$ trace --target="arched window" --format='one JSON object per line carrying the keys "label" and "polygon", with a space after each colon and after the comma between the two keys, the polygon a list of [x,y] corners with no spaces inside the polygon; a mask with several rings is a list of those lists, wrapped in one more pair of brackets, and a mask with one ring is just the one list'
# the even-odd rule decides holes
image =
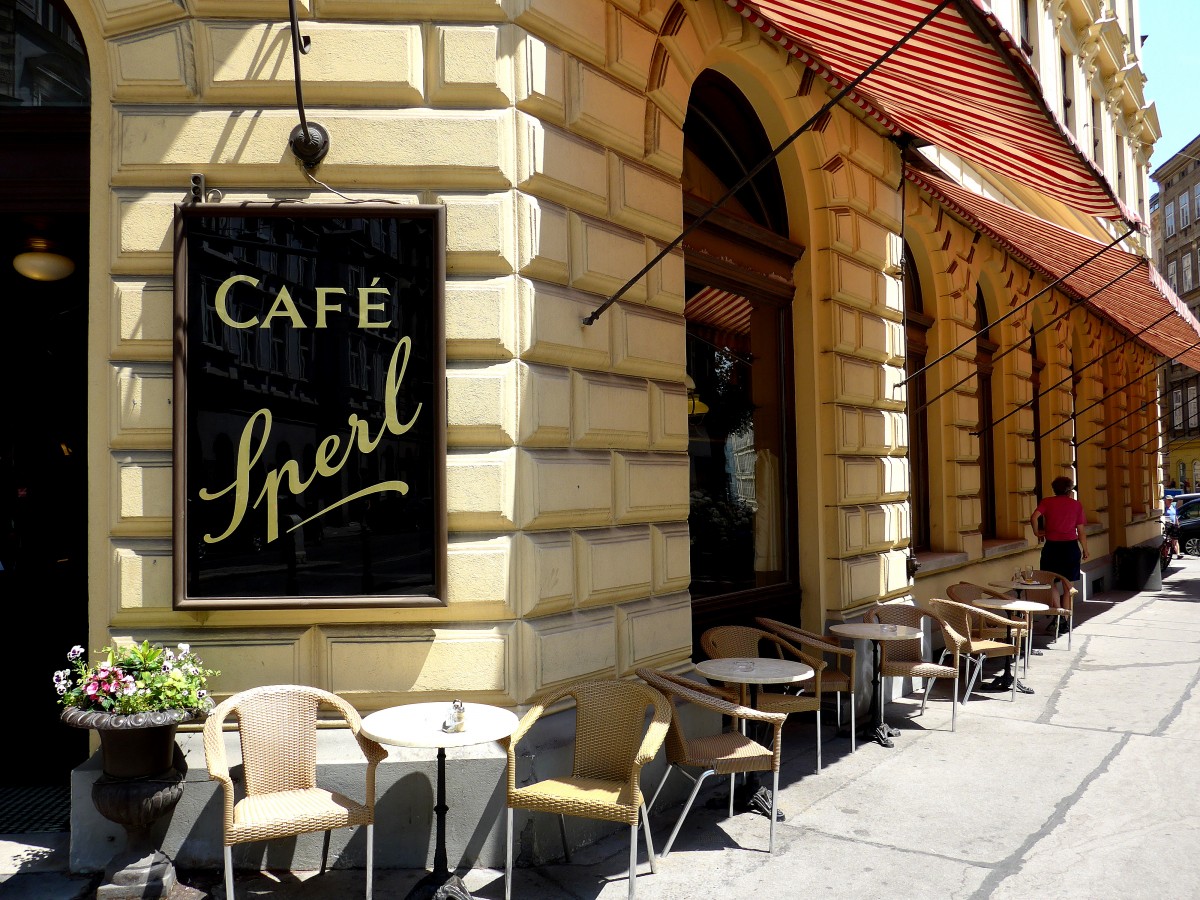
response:
{"label": "arched window", "polygon": [[[928,399],[926,376],[923,372],[908,382],[909,438],[908,454],[910,471],[911,545],[914,551],[931,550],[929,445],[927,411],[923,408]],[[906,376],[910,377],[926,365],[928,354],[927,333],[935,320],[924,312],[922,289],[910,246],[905,241],[903,267],[906,337]]]}
{"label": "arched window", "polygon": [[[789,241],[782,178],[772,162],[684,242],[685,260],[689,415],[691,586],[694,630],[698,633],[716,624],[745,621],[754,614],[795,617],[798,583],[793,449],[795,441],[791,332],[792,271],[803,249]],[[751,105],[729,78],[707,70],[693,84],[685,126],[683,186],[685,222],[690,223],[772,151],[769,140]]]}
{"label": "arched window", "polygon": [[1043,376],[1046,363],[1039,352],[1035,326],[1030,325],[1030,351],[1032,363],[1031,385],[1033,422],[1032,444],[1035,487],[1035,496],[1039,498],[1043,497],[1043,476],[1042,417],[1042,398]]}
{"label": "arched window", "polygon": [[993,438],[992,359],[998,345],[990,339],[989,320],[982,288],[977,286],[975,305],[976,320],[974,329],[979,333],[976,339],[977,352],[975,361],[977,371],[978,435],[979,447],[980,489],[978,497],[980,505],[980,528],[983,539],[994,539],[997,534],[995,451]]}

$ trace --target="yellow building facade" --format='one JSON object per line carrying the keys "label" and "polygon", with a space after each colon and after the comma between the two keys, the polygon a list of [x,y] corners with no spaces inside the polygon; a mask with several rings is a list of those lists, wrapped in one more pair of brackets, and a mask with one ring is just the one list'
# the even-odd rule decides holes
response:
{"label": "yellow building facade", "polygon": [[[712,201],[731,183],[686,131],[697,83],[713,87],[710,114],[752,111],[769,146],[776,146],[819,110],[834,90],[721,0],[315,0],[300,10],[312,50],[302,60],[307,115],[330,131],[330,154],[308,173],[287,148],[297,118],[288,21],[279,4],[209,0],[65,0],[85,42],[92,77],[88,311],[88,643],[96,648],[121,640],[186,641],[216,670],[217,697],[260,684],[301,682],[338,692],[363,712],[414,700],[461,698],[520,708],[575,678],[631,678],[636,667],[689,668],[697,625],[772,613],[820,631],[886,600],[927,600],[961,579],[985,584],[1039,558],[1028,518],[1055,475],[1073,475],[1090,518],[1090,582],[1107,577],[1107,555],[1158,535],[1159,473],[1150,447],[1131,452],[1072,442],[1128,416],[1112,436],[1153,435],[1156,353],[1049,283],[1051,279],[905,178],[906,150],[858,106],[844,101],[776,158],[780,195],[760,198],[770,224],[728,225],[731,245],[758,247],[766,261],[721,267],[720,252],[693,240],[671,253],[590,326],[581,321],[676,237],[695,214],[688,201]],[[443,604],[409,607],[177,610],[172,591],[173,216],[196,172],[219,204],[378,201],[446,207],[446,594]],[[754,469],[755,560],[741,586],[698,595],[694,570],[695,447],[707,397],[689,367],[689,304],[702,286],[753,299],[747,359],[763,369],[762,337],[782,350],[770,377],[781,405],[776,470]],[[1108,33],[1087,37],[1100,10],[1074,0],[1049,4],[1038,40],[1044,58],[1061,45],[1079,74],[1079,92],[1127,61]],[[1138,209],[1154,122],[1130,78],[1103,94],[1109,139],[1128,165],[1121,196]],[[969,187],[1107,243],[1107,226],[935,149],[923,156]],[[929,361],[949,353],[923,377],[925,398],[946,392],[923,412],[922,539],[914,543],[911,392],[904,384],[915,321]],[[988,332],[990,383],[969,377],[981,362],[976,332],[1039,293],[1038,299]],[[981,451],[982,391],[998,424]],[[754,219],[740,193],[728,213]],[[768,480],[778,507],[764,526]],[[758,334],[758,309],[779,315]],[[1029,333],[1070,310],[1029,345]]]}

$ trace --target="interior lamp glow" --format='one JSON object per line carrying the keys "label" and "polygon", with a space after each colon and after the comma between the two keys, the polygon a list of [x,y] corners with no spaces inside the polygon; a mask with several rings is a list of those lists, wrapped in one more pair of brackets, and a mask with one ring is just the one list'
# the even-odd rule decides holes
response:
{"label": "interior lamp glow", "polygon": [[69,276],[75,269],[75,263],[68,257],[50,250],[50,244],[46,239],[35,237],[27,241],[27,249],[13,258],[13,267],[21,275],[32,280],[48,282],[60,280]]}

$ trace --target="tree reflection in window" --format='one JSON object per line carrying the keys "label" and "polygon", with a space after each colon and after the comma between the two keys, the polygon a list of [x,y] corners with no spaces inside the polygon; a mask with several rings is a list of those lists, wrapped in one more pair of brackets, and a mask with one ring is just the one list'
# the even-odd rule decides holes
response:
{"label": "tree reflection in window", "polygon": [[783,495],[783,464],[779,326],[782,310],[767,304],[755,309],[747,298],[711,288],[689,286],[687,350],[689,380],[689,414],[691,586],[692,596],[710,596],[782,583],[786,576],[786,507]]}

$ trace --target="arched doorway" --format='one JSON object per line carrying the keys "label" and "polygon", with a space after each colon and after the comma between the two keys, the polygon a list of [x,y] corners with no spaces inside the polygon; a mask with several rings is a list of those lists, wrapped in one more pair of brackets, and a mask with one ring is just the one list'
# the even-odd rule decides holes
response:
{"label": "arched doorway", "polygon": [[[717,624],[748,621],[756,614],[799,620],[799,581],[795,491],[791,304],[795,293],[792,272],[804,249],[790,241],[783,186],[778,169],[771,163],[685,241],[690,483],[691,588],[695,636]],[[771,153],[772,147],[750,103],[729,78],[711,70],[703,72],[693,85],[684,130],[684,214],[689,224]]]}
{"label": "arched doorway", "polygon": [[[87,644],[87,463],[88,199],[90,90],[88,61],[78,27],[65,7],[46,0],[0,0],[0,38],[9,51],[0,56],[0,151],[0,297],[4,297],[4,327],[0,329],[0,378],[5,387],[5,426],[0,431],[0,586],[10,635],[26,644],[22,672],[35,687],[22,706],[25,725],[43,738],[35,754],[19,742],[4,742],[0,770],[8,784],[67,786],[70,769],[87,757],[87,733],[61,726],[50,674],[67,666],[66,651],[74,644]],[[67,275],[46,268],[50,252],[69,259],[75,268]],[[16,269],[16,257],[32,252],[21,261],[24,274]]]}

